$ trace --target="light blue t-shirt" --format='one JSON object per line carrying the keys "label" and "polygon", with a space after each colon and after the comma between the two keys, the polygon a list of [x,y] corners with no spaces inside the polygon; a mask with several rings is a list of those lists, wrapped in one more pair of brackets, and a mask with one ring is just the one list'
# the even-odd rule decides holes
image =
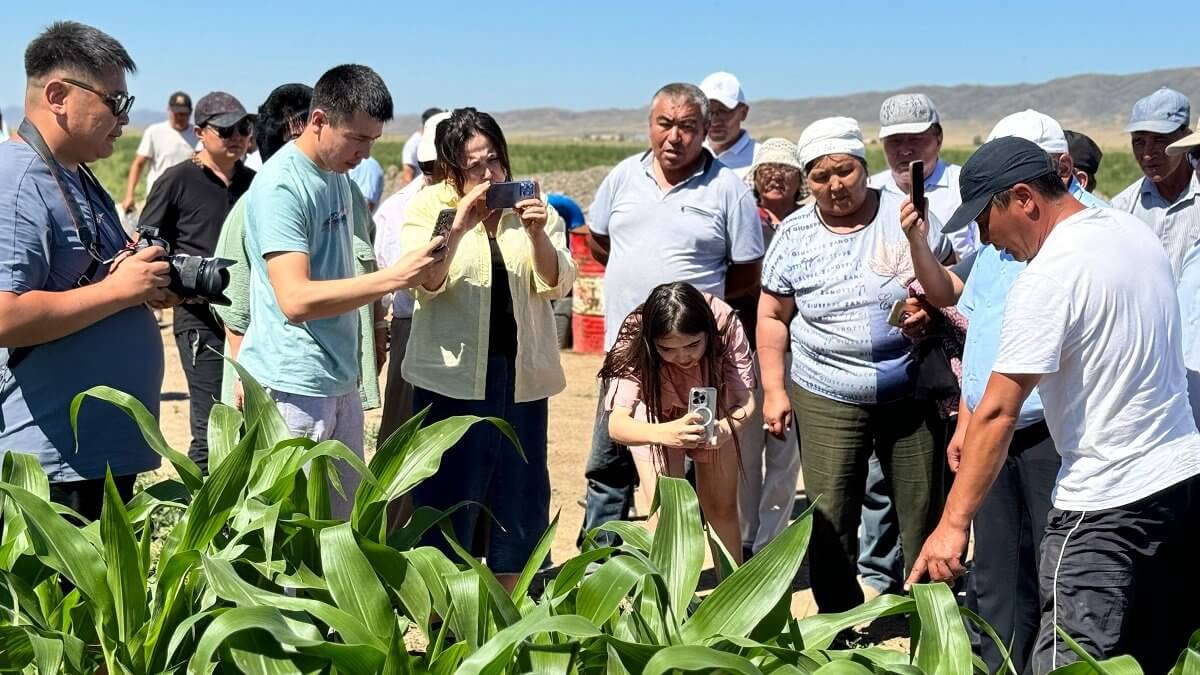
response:
{"label": "light blue t-shirt", "polygon": [[[69,335],[34,347],[10,370],[11,350],[0,349],[0,454],[15,451],[36,455],[52,483],[104,478],[106,465],[118,477],[158,468],[161,458],[151,449],[132,420],[112,404],[86,399],[80,410],[78,449],[70,423],[70,405],[76,394],[98,385],[107,385],[136,397],[157,419],[164,368],[162,342],[153,314],[145,305],[138,305],[113,314]],[[31,291],[65,291],[76,288],[79,277],[87,272],[93,260],[83,246],[63,196],[47,165],[23,142],[0,143],[0,291],[22,294]],[[99,234],[99,254],[104,260],[116,254],[126,243],[112,200],[97,186],[84,187],[82,175],[54,165],[69,198],[75,200],[85,221],[79,225]],[[93,284],[105,279],[109,267],[100,263],[92,277]]]}
{"label": "light blue t-shirt", "polygon": [[376,207],[380,205],[384,191],[385,175],[382,167],[378,161],[372,157],[368,157],[348,172],[349,179],[356,183],[368,202]]}
{"label": "light blue t-shirt", "polygon": [[309,275],[315,281],[346,279],[355,275],[350,214],[350,185],[346,175],[320,169],[292,143],[281,148],[260,170],[246,195],[245,246],[252,262],[250,284],[251,319],[239,356],[240,361],[261,384],[279,391],[307,396],[336,397],[355,390],[359,379],[359,318],[353,310],[337,316],[295,324],[289,322],[280,309],[263,260],[268,253],[299,252],[309,255]]}
{"label": "light blue t-shirt", "polygon": [[[839,401],[859,405],[892,402],[912,393],[916,371],[909,339],[886,322],[894,302],[908,298],[907,284],[914,276],[908,243],[898,221],[903,196],[879,190],[879,210],[872,223],[852,234],[834,234],[820,221],[815,204],[801,208],[782,222],[764,261],[762,287],[770,292],[794,297],[797,312],[790,325],[793,360],[791,376],[795,383],[809,392]],[[945,260],[953,250],[936,218],[931,216],[929,246],[939,260]]]}

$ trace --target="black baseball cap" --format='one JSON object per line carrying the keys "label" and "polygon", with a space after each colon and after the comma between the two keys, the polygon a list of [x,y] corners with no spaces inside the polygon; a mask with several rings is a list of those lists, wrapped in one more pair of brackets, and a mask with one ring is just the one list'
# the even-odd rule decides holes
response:
{"label": "black baseball cap", "polygon": [[1057,175],[1056,166],[1047,153],[1031,141],[1016,136],[1008,136],[995,139],[980,146],[963,166],[959,177],[960,191],[962,202],[942,229],[942,233],[950,233],[963,229],[980,215],[988,205],[993,196],[1010,188],[1018,183],[1027,182],[1048,174]]}
{"label": "black baseball cap", "polygon": [[1098,171],[1103,157],[1103,153],[1097,144],[1087,135],[1071,130],[1064,130],[1069,148],[1069,153],[1076,168],[1094,176]]}
{"label": "black baseball cap", "polygon": [[168,107],[171,112],[191,112],[193,108],[191,98],[185,92],[177,91],[169,97]]}

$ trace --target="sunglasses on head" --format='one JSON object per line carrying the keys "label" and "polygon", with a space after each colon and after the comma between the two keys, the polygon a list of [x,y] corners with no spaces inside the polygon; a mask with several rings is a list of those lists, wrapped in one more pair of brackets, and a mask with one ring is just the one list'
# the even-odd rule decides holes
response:
{"label": "sunglasses on head", "polygon": [[106,94],[83,82],[69,78],[62,78],[62,81],[66,83],[92,93],[102,99],[115,117],[120,117],[129,111],[136,97],[124,92]]}
{"label": "sunglasses on head", "polygon": [[230,138],[236,133],[247,137],[251,135],[253,131],[253,123],[248,119],[244,119],[235,125],[224,127],[208,124],[207,126],[217,132],[220,138],[226,140]]}

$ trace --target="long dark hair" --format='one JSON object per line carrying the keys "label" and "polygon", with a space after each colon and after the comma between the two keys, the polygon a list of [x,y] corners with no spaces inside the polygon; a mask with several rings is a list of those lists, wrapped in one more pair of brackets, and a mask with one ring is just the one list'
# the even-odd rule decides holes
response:
{"label": "long dark hair", "polygon": [[[693,286],[685,282],[674,282],[660,285],[653,289],[645,302],[631,313],[623,323],[614,346],[607,355],[599,374],[604,382],[603,390],[607,393],[608,385],[615,378],[631,379],[639,383],[641,399],[647,410],[647,422],[654,423],[669,421],[663,417],[669,412],[662,409],[660,371],[663,364],[655,342],[673,332],[685,335],[703,334],[708,337],[700,365],[703,385],[715,388],[717,392],[717,416],[722,419],[730,414],[724,402],[727,388],[723,378],[728,361],[732,359],[730,333],[737,319],[732,314],[724,326],[719,326],[705,296]],[[737,434],[733,434],[734,445],[739,449]]]}

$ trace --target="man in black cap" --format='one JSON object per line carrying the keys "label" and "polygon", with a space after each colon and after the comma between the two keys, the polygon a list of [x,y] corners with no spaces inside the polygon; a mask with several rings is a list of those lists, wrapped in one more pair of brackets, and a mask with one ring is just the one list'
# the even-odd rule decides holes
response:
{"label": "man in black cap", "polygon": [[963,203],[945,227],[950,230],[974,219],[983,240],[1029,263],[1009,292],[998,354],[984,393],[970,420],[955,482],[940,522],[921,550],[908,582],[950,580],[966,572],[960,562],[966,551],[969,527],[1007,454],[1023,402],[1036,385],[1044,402],[1047,426],[1063,461],[1053,494],[1039,569],[1043,605],[1041,623],[1031,665],[1034,672],[1042,674],[1077,658],[1055,631],[1058,626],[1097,658],[1131,652],[1148,672],[1167,672],[1195,626],[1183,619],[1200,592],[1195,584],[1180,583],[1198,548],[1194,533],[1200,522],[1200,438],[1188,403],[1173,271],[1156,237],[1138,219],[1115,209],[1086,208],[1067,192],[1044,151],[1025,139],[1004,136],[983,145],[964,166],[959,180]]}
{"label": "man in black cap", "polygon": [[[236,98],[224,92],[213,92],[200,99],[195,109],[196,132],[202,147],[190,158],[168,169],[156,182],[148,197],[140,219],[140,226],[158,226],[160,236],[171,244],[172,252],[207,257],[214,255],[223,222],[234,204],[249,187],[255,173],[242,164],[252,133],[254,119]],[[224,330],[207,304],[183,304],[174,311],[174,331],[180,358],[189,387],[192,439],[188,454],[202,469],[206,468],[208,451],[206,435],[210,410],[221,393],[223,365]]]}
{"label": "man in black cap", "polygon": [[120,205],[123,214],[130,214],[135,209],[135,191],[148,162],[149,170],[147,177],[146,194],[150,193],[156,180],[167,169],[191,156],[197,144],[197,138],[189,123],[192,112],[192,101],[186,93],[179,91],[170,96],[168,104],[168,116],[165,121],[148,126],[143,133],[128,175],[125,193]]}
{"label": "man in black cap", "polygon": [[1094,140],[1082,133],[1071,130],[1065,130],[1064,133],[1068,141],[1069,153],[1074,165],[1076,180],[1089,192],[1095,192],[1096,184],[1096,177],[1104,154]]}

